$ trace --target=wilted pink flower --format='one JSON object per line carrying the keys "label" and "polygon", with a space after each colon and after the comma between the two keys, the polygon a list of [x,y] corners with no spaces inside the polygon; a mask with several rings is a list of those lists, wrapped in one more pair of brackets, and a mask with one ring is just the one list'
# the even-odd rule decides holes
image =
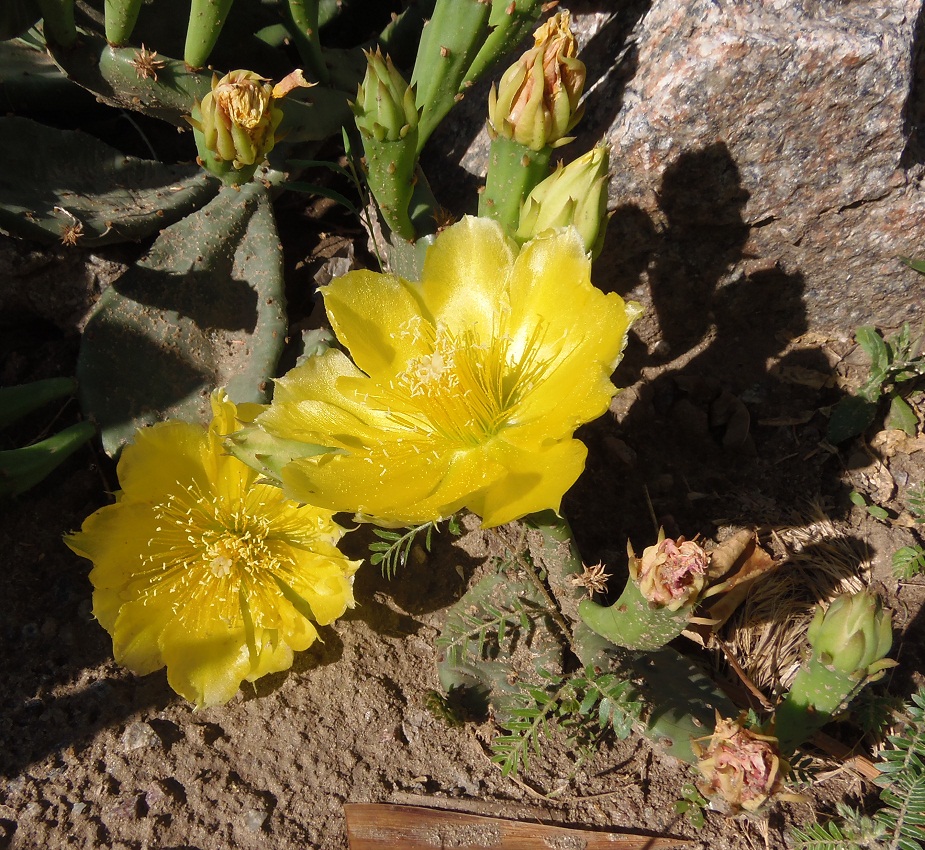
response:
{"label": "wilted pink flower", "polygon": [[704,586],[709,556],[698,543],[680,538],[676,541],[669,538],[662,538],[658,543],[645,549],[640,560],[631,556],[630,568],[642,594],[649,602],[674,611],[696,600]]}
{"label": "wilted pink flower", "polygon": [[734,815],[743,812],[755,813],[783,791],[783,776],[789,771],[789,765],[780,755],[777,739],[745,728],[741,720],[717,718],[715,730],[706,749],[702,750],[697,765],[702,777],[697,789],[725,814]]}

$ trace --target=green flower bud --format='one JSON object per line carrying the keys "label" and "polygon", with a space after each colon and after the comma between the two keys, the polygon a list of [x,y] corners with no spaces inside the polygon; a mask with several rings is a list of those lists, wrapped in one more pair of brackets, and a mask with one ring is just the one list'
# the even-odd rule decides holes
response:
{"label": "green flower bud", "polygon": [[374,51],[364,52],[368,63],[364,80],[358,87],[356,100],[351,105],[358,129],[367,138],[373,138],[377,141],[401,141],[418,126],[419,113],[415,106],[415,93],[394,66],[390,58],[378,49]]}
{"label": "green flower bud", "polygon": [[235,70],[220,78],[213,76],[212,89],[194,108],[191,116],[187,119],[193,127],[201,163],[210,171],[228,182],[239,183],[248,181],[276,144],[276,132],[284,115],[276,103],[295,87],[312,85],[305,81],[300,70],[294,71],[275,86],[256,73],[245,70]]}
{"label": "green flower bud", "polygon": [[579,104],[586,76],[585,66],[576,56],[576,42],[570,28],[570,17],[567,10],[555,15],[534,32],[535,45],[503,74],[497,90],[493,87],[489,95],[489,131],[492,137],[504,136],[536,151],[548,146],[558,147],[572,140],[566,136],[583,114]]}
{"label": "green flower bud", "polygon": [[609,169],[609,155],[607,147],[601,146],[593,149],[566,166],[560,164],[554,172],[533,189],[522,206],[516,238],[524,243],[546,229],[574,225],[579,232],[588,251],[593,257],[598,254],[603,243],[607,220],[606,206],[608,197]]}
{"label": "green flower bud", "polygon": [[859,593],[842,595],[835,599],[826,611],[818,608],[807,633],[814,655],[822,664],[847,674],[859,673],[865,676],[878,671],[870,669],[886,656],[892,646],[892,630],[890,613],[884,610],[878,596],[865,591]]}
{"label": "green flower bud", "polygon": [[826,611],[818,608],[806,635],[812,648],[811,656],[797,673],[789,692],[775,713],[775,729],[783,753],[790,753],[850,702],[863,686],[882,677],[887,669],[897,663],[885,657],[891,648],[892,632],[890,612],[884,610],[878,597],[865,591],[854,594],[845,594],[835,599]]}

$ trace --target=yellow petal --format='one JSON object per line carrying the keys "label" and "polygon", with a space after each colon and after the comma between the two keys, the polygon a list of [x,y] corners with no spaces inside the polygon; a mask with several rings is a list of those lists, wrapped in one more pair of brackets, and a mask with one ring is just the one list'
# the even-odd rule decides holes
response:
{"label": "yellow petal", "polygon": [[410,285],[396,276],[377,274],[363,270],[351,272],[322,288],[326,310],[338,340],[349,349],[354,363],[367,375],[387,379],[403,368],[410,358],[427,352],[426,335],[421,333],[421,307]]}
{"label": "yellow petal", "polygon": [[551,508],[558,513],[563,494],[571,487],[583,470],[587,451],[583,443],[573,439],[560,442],[539,453],[518,451],[498,445],[495,450],[503,455],[496,460],[506,467],[506,475],[480,495],[478,502],[473,508],[482,518],[482,526],[486,528],[500,525],[532,513]]}
{"label": "yellow petal", "polygon": [[123,491],[129,498],[141,493],[148,501],[161,501],[176,490],[178,481],[187,482],[207,491],[209,487],[208,476],[203,464],[208,455],[208,443],[205,432],[200,426],[178,421],[168,421],[137,431],[134,442],[124,448],[117,467],[118,478]]}
{"label": "yellow petal", "polygon": [[[167,626],[175,617],[170,601],[166,599],[153,599],[146,602],[139,601],[123,603],[111,632],[113,643],[113,652],[116,661],[138,675],[146,675],[163,667],[165,663],[160,644],[161,637]],[[102,608],[107,602],[102,596],[99,600]]]}
{"label": "yellow petal", "polygon": [[76,553],[95,562],[90,575],[91,583],[97,589],[122,587],[130,578],[145,550],[148,542],[155,535],[158,521],[149,503],[122,500],[118,503],[100,509],[86,519],[80,531],[65,538],[65,543]]}
{"label": "yellow petal", "polygon": [[189,632],[185,627],[176,624],[162,634],[162,655],[167,666],[168,682],[175,691],[200,708],[224,704],[235,696],[241,683],[251,670],[251,661],[246,642],[243,628],[232,630],[216,630],[212,633]]}
{"label": "yellow petal", "polygon": [[[310,605],[316,622],[321,625],[328,625],[344,614],[348,607],[354,607],[353,588],[350,578],[360,563],[346,560],[334,547],[327,557],[317,552],[292,553],[297,565],[294,576],[289,579],[289,586]],[[290,629],[301,628],[301,621],[305,619],[285,616]],[[292,643],[296,635],[287,633],[287,641]]]}
{"label": "yellow petal", "polygon": [[455,331],[471,331],[486,340],[497,330],[497,321],[509,309],[507,286],[514,260],[516,246],[505,235],[499,224],[492,220],[467,216],[440,234],[426,253],[421,285],[424,304],[433,317],[434,325],[443,324]]}
{"label": "yellow petal", "polygon": [[359,390],[353,389],[357,384],[352,384],[350,393],[345,395],[339,388],[345,379],[356,379],[361,386],[366,378],[343,353],[335,349],[330,349],[322,354],[311,358],[277,380],[273,404],[255,421],[271,434],[332,447],[356,446],[366,439],[374,439],[387,425],[385,412],[365,403]]}

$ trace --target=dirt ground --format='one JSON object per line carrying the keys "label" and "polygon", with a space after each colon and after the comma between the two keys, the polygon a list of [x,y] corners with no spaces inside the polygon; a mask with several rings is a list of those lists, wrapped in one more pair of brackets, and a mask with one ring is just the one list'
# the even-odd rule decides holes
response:
{"label": "dirt ground", "polygon": [[[579,767],[555,735],[523,777],[503,778],[489,755],[490,723],[451,726],[428,709],[427,693],[438,688],[434,644],[448,607],[474,582],[489,558],[521,539],[518,527],[484,533],[470,516],[463,537],[440,535],[430,555],[419,550],[392,581],[367,564],[356,575],[357,608],[323,633],[324,642],[299,655],[292,670],[246,685],[227,706],[195,711],[169,689],[163,671],[138,679],[113,663],[109,637],[92,618],[88,565],[60,542],[117,486],[112,465],[97,449],[86,449],[33,491],[3,504],[0,518],[3,680],[0,719],[0,848],[218,848],[345,848],[345,802],[411,803],[521,819],[688,839],[690,848],[783,848],[786,825],[832,814],[835,800],[872,801],[876,790],[842,762],[827,761],[805,803],[778,804],[767,820],[728,819],[712,812],[699,830],[674,810],[690,771],[639,736],[603,742],[595,758]],[[889,570],[893,551],[922,539],[903,500],[909,487],[925,481],[925,442],[883,432],[836,451],[823,441],[829,407],[865,376],[865,360],[845,327],[840,335],[814,331],[801,320],[799,293],[783,275],[758,272],[717,290],[690,340],[665,339],[645,285],[631,292],[650,309],[635,329],[614,382],[626,388],[606,416],[580,431],[590,450],[588,468],[563,505],[586,562],[618,563],[629,536],[639,549],[654,541],[653,515],[671,533],[715,539],[741,527],[756,529],[764,546],[794,570],[786,555],[817,547],[816,559],[838,547],[853,570],[880,590],[893,612],[899,665],[884,683],[891,693],[907,698],[922,678],[924,578],[898,583]],[[0,319],[3,338],[0,385],[73,373],[80,323],[102,287],[118,274],[135,249],[50,250],[0,237]],[[288,259],[292,307],[305,310],[308,277],[332,238],[315,235]],[[848,499],[854,489],[890,513],[880,522]],[[34,439],[48,418],[27,421],[8,440]],[[370,539],[362,530],[346,538],[351,556],[362,557]],[[845,744],[865,746],[854,726],[832,729]],[[728,666],[700,651],[724,680],[731,678]],[[61,412],[58,425],[78,416],[73,402]]]}

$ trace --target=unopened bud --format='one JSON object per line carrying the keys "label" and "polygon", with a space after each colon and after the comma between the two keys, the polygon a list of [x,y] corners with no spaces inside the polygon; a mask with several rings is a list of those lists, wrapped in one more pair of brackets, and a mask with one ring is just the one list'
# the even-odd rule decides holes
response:
{"label": "unopened bud", "polygon": [[548,146],[556,147],[571,140],[565,136],[582,116],[579,101],[583,90],[586,74],[585,64],[576,58],[576,42],[570,28],[570,17],[567,10],[552,17],[535,32],[535,45],[504,73],[496,91],[493,86],[489,96],[489,130],[492,135],[506,137],[537,151]]}
{"label": "unopened bud", "polygon": [[523,243],[548,229],[572,225],[579,231],[587,251],[593,256],[600,252],[606,228],[609,173],[609,153],[606,147],[601,146],[593,149],[566,166],[559,165],[555,171],[533,189],[521,208],[520,221],[516,236]]}
{"label": "unopened bud", "polygon": [[848,674],[861,673],[866,676],[877,671],[869,669],[885,658],[892,645],[892,630],[890,613],[884,610],[878,596],[864,591],[853,594],[847,594],[837,597],[825,612],[818,607],[807,634],[814,656],[824,665]]}
{"label": "unopened bud", "polygon": [[400,141],[418,127],[419,113],[415,106],[415,93],[394,66],[390,58],[378,50],[366,52],[367,68],[363,82],[358,87],[356,100],[351,104],[356,120],[357,127],[366,138],[373,138],[377,141]]}

